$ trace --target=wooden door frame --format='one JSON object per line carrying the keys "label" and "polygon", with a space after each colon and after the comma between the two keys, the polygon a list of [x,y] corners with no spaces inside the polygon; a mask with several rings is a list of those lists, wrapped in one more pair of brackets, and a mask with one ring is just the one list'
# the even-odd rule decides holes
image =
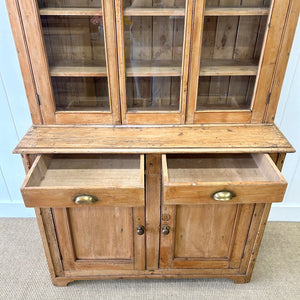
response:
{"label": "wooden door frame", "polygon": [[99,272],[99,276],[103,270],[145,270],[145,235],[138,235],[135,228],[139,225],[145,225],[145,216],[144,207],[140,208],[131,208],[132,220],[132,232],[131,259],[106,259],[84,260],[79,260],[76,258],[72,236],[67,208],[52,208],[57,237],[62,258],[65,274],[78,276],[85,275],[93,270],[93,274]]}
{"label": "wooden door frame", "polygon": [[[107,0],[103,1],[103,19],[105,40],[108,86],[109,92],[110,108],[110,112],[99,112],[95,111],[85,112],[72,111],[68,112],[67,111],[57,112],[56,110],[54,97],[50,75],[49,68],[41,26],[39,11],[36,0],[21,1],[17,0],[5,0],[8,2],[15,1],[16,5],[8,4],[7,6],[18,10],[18,14],[20,18],[20,22],[23,33],[24,42],[27,47],[26,51],[36,88],[35,102],[38,102],[42,117],[43,123],[48,125],[55,124],[121,124],[119,92],[116,88],[118,84],[117,55],[114,2],[112,0]],[[111,33],[106,35],[105,32]]]}
{"label": "wooden door frame", "polygon": [[[279,52],[284,34],[284,30],[286,22],[282,22],[282,17],[286,17],[291,9],[293,0],[273,0],[271,4],[268,20],[268,27],[265,35],[264,42],[257,76],[250,110],[214,110],[196,111],[197,102],[198,86],[202,41],[202,35],[204,23],[204,18],[205,0],[198,2],[198,6],[196,6],[193,23],[191,52],[190,61],[191,66],[189,79],[188,92],[188,97],[186,120],[186,124],[201,123],[259,123],[263,122],[265,107],[269,99],[271,85]],[[202,30],[197,30],[200,24]]]}
{"label": "wooden door frame", "polygon": [[187,92],[186,94],[188,80],[190,47],[192,19],[194,0],[187,0],[185,11],[185,21],[182,63],[182,70],[180,92],[180,98],[179,111],[174,112],[170,111],[163,111],[159,112],[145,111],[142,110],[134,112],[128,112],[127,108],[126,93],[126,76],[125,53],[124,27],[123,14],[123,0],[115,0],[117,33],[119,75],[120,85],[119,87],[120,91],[122,124],[176,124],[184,124],[185,120],[186,102]]}
{"label": "wooden door frame", "polygon": [[[192,258],[188,259],[175,257],[175,246],[176,216],[176,205],[162,205],[161,222],[161,226],[166,225],[170,227],[170,233],[166,235],[161,234],[160,241],[160,268],[165,269],[192,269],[239,269],[244,249],[246,243],[248,230],[251,223],[253,212],[255,208],[255,204],[237,204],[231,236],[227,257],[217,258]],[[166,216],[170,216],[167,219]]]}

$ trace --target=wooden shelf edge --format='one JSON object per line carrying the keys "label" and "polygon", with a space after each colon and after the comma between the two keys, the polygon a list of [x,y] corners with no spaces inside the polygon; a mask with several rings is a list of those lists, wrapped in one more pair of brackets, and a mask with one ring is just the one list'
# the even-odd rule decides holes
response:
{"label": "wooden shelf edge", "polygon": [[267,7],[207,7],[205,10],[205,16],[259,16],[268,15],[269,13],[269,8]]}
{"label": "wooden shelf edge", "polygon": [[125,8],[124,11],[124,16],[130,16],[128,17],[137,16],[151,16],[149,17],[156,16],[180,16],[184,17],[185,15],[185,9],[183,8]]}
{"label": "wooden shelf edge", "polygon": [[[223,65],[201,66],[199,76],[257,76],[258,66],[254,65],[246,64],[241,65]],[[63,77],[67,76],[72,77],[103,77],[107,76],[107,72],[106,67],[100,66],[50,66],[50,75],[54,77]],[[126,67],[126,73],[127,77],[134,77],[169,76],[181,76],[181,66],[149,66],[145,65],[145,66],[139,65],[141,66]]]}
{"label": "wooden shelf edge", "polygon": [[49,153],[290,153],[296,151],[275,125],[261,124],[227,124],[223,125],[219,124],[206,125],[162,125],[158,126],[152,125],[127,126],[99,125],[95,126],[81,125],[35,125],[31,127],[15,149],[14,153],[26,154]]}
{"label": "wooden shelf edge", "polygon": [[[265,7],[207,7],[205,11],[205,16],[261,16],[269,14],[269,8]],[[124,9],[124,16],[130,17],[137,16],[176,16],[185,17],[185,8],[134,8],[130,7]],[[102,8],[56,8],[41,8],[39,11],[41,16],[102,16]]]}
{"label": "wooden shelf edge", "polygon": [[41,16],[101,16],[103,15],[102,10],[101,8],[54,8],[40,8],[39,12]]}

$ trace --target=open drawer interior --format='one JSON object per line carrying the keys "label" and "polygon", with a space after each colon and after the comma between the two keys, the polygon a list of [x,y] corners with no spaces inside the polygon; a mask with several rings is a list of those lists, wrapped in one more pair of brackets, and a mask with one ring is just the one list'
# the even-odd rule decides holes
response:
{"label": "open drawer interior", "polygon": [[[100,200],[92,205],[122,205],[135,206],[144,202],[143,192],[144,188],[144,155],[94,154],[70,154],[64,155],[60,154],[58,155],[42,155],[37,157],[33,165],[26,178],[21,190],[26,206],[51,207],[66,207],[74,205],[74,197],[81,195],[90,195],[95,197]],[[79,205],[84,203],[82,201]]]}
{"label": "open drawer interior", "polygon": [[283,200],[283,196],[287,185],[285,180],[270,157],[265,154],[206,154],[184,155],[164,155],[162,160],[163,162],[163,176],[164,200],[173,204],[190,203],[216,203],[215,199],[212,197],[214,193],[222,191],[228,191],[232,192],[232,198],[228,200],[228,203],[235,203],[239,201],[244,203],[263,202],[278,202]]}

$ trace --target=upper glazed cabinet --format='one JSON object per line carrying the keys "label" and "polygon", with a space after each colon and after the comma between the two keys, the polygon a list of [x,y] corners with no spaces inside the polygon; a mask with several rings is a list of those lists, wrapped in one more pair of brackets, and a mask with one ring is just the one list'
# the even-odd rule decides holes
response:
{"label": "upper glazed cabinet", "polygon": [[260,123],[264,121],[264,111],[270,95],[272,80],[284,26],[283,20],[288,10],[289,1],[274,0],[103,0],[30,0],[18,2],[24,29],[36,92],[36,98],[44,124],[157,124],[212,123]]}

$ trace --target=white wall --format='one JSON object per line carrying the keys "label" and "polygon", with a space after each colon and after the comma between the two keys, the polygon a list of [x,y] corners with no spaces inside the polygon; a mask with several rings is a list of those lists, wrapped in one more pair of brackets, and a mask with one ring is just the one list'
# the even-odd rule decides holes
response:
{"label": "white wall", "polygon": [[[34,216],[33,209],[24,208],[19,190],[25,175],[21,159],[19,155],[13,155],[12,151],[31,124],[30,114],[28,109],[24,87],[20,71],[16,52],[12,36],[4,0],[0,0],[0,130],[0,217],[25,217]],[[300,180],[300,92],[298,87],[300,84],[300,25],[298,24],[296,35],[286,75],[280,100],[276,122],[279,127],[289,139],[298,152],[295,154],[288,154],[283,173],[289,183],[289,186],[283,203],[273,205],[270,217],[271,220],[281,220],[300,221],[300,213],[299,194],[297,190]]]}

